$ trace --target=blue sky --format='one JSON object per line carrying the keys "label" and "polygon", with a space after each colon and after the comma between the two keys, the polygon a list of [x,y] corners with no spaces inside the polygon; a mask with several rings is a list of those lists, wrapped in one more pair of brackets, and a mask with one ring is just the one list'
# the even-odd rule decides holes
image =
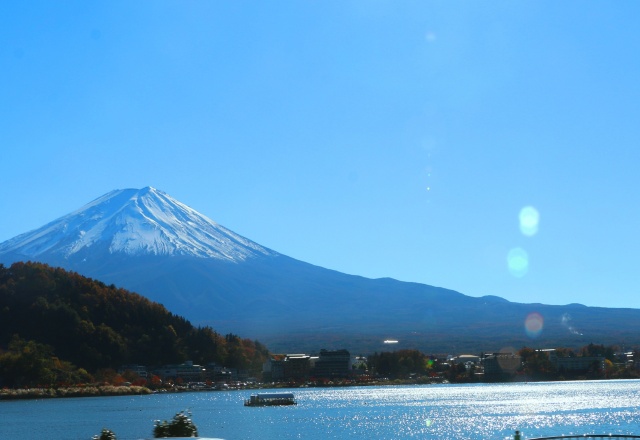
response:
{"label": "blue sky", "polygon": [[[291,257],[343,272],[370,277],[388,277],[446,287],[472,296],[497,295],[513,301],[640,308],[639,224],[640,54],[639,3],[628,0],[613,3],[536,1],[507,2],[341,1],[136,1],[4,2],[0,7],[0,242],[39,227],[114,189],[155,186],[239,234]],[[525,206],[530,209],[529,230],[521,231],[519,216]]]}

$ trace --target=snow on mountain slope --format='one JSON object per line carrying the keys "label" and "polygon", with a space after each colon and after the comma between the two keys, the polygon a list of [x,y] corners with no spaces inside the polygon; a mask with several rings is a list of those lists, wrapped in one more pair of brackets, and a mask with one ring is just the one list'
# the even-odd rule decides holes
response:
{"label": "snow on mountain slope", "polygon": [[0,244],[0,254],[11,254],[33,259],[45,255],[67,258],[94,249],[106,247],[110,253],[122,253],[133,256],[148,255],[191,256],[237,262],[258,256],[270,256],[278,254],[230,231],[163,192],[151,187],[140,189],[115,190],[89,203],[77,211],[60,218],[38,229],[18,236]]}

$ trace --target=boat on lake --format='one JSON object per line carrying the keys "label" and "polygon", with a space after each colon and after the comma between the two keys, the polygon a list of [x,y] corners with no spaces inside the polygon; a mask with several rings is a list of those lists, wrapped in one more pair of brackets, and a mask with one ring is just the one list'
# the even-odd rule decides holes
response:
{"label": "boat on lake", "polygon": [[257,394],[252,394],[249,399],[245,400],[244,405],[247,406],[279,406],[296,405],[297,403],[295,397],[293,393],[259,393]]}

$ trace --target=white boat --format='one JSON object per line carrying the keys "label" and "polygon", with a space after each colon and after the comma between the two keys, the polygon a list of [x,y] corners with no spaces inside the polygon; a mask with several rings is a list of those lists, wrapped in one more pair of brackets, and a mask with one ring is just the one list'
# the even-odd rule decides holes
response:
{"label": "white boat", "polygon": [[293,393],[259,393],[257,394],[252,394],[249,399],[245,400],[244,405],[247,406],[277,406],[296,405],[297,403],[295,397]]}

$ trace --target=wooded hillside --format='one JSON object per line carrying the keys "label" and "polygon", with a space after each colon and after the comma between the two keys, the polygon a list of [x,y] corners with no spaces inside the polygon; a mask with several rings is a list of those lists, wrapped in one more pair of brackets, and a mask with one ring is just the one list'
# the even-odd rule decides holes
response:
{"label": "wooded hillside", "polygon": [[210,327],[195,327],[186,319],[171,313],[161,305],[129,291],[61,269],[38,263],[16,263],[8,267],[0,265],[0,354],[7,353],[13,339],[15,348],[16,334],[22,340],[47,345],[52,351],[51,355],[92,372],[102,368],[117,368],[124,364],[138,364],[150,366],[188,361],[200,364],[214,362],[229,367],[259,371],[268,353],[267,349],[258,342],[231,335],[222,336]]}

